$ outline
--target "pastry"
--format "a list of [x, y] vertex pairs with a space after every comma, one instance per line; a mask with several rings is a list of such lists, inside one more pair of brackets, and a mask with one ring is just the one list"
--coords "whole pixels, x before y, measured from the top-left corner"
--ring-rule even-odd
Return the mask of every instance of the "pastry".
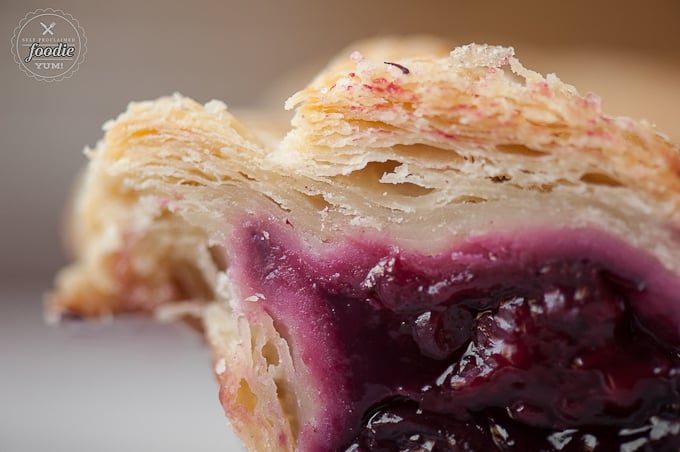
[[221, 401], [234, 428], [250, 451], [396, 450], [677, 450], [680, 438], [680, 150], [647, 123], [603, 114], [598, 97], [580, 94], [553, 75], [544, 76], [522, 67], [511, 48], [472, 44], [445, 51], [437, 40], [393, 38], [358, 44], [342, 54], [286, 104], [295, 111], [291, 130], [282, 138], [267, 118], [258, 118], [256, 128], [238, 120], [217, 100], [203, 106], [179, 95], [135, 104], [107, 126], [104, 139], [89, 154], [90, 162], [72, 208], [71, 235], [76, 261], [60, 273], [47, 307], [51, 316], [105, 316], [126, 311], [142, 311], [162, 316], [199, 318], [214, 354]]

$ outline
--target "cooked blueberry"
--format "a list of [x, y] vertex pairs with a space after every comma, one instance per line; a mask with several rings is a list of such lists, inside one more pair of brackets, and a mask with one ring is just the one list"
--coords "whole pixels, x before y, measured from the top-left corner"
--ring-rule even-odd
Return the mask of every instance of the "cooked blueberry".
[[[321, 254], [306, 252], [292, 239], [282, 240], [271, 227], [265, 240], [255, 226], [250, 232], [251, 248], [244, 268], [252, 268], [253, 287], [265, 294], [263, 306], [277, 322], [284, 318], [297, 348], [325, 352], [324, 363], [334, 366], [314, 370], [326, 381], [334, 381], [338, 388], [319, 386], [328, 395], [342, 389], [347, 398], [335, 412], [346, 428], [323, 446], [334, 450], [550, 451], [677, 450], [680, 439], [680, 359], [677, 345], [670, 327], [675, 320], [662, 319], [654, 312], [659, 303], [678, 303], [676, 283], [653, 284], [661, 270], [646, 269], [633, 259], [637, 253], [630, 250], [617, 254], [631, 256], [628, 262], [612, 262], [600, 248], [626, 245], [589, 230], [570, 232], [582, 250], [550, 249], [557, 241], [524, 239], [521, 244], [494, 238], [487, 247], [477, 244], [431, 256], [402, 252], [397, 247], [352, 241]], [[562, 241], [567, 233], [556, 231]], [[328, 399], [329, 406], [340, 402]], [[314, 368], [314, 360], [304, 361]]]

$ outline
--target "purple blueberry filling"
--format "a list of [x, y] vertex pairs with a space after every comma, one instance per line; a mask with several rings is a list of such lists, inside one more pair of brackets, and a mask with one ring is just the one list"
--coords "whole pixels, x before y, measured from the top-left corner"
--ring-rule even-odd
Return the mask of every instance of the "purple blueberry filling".
[[288, 336], [293, 351], [310, 368], [323, 404], [313, 427], [301, 430], [299, 441], [304, 450], [467, 450], [472, 451], [523, 450], [678, 450], [680, 443], [680, 344], [678, 337], [680, 282], [649, 255], [595, 229], [530, 231], [523, 234], [477, 238], [435, 255], [424, 255], [368, 240], [326, 246], [323, 252], [306, 248], [273, 222], [250, 222], [243, 227], [236, 270], [248, 282], [242, 289], [264, 294], [261, 305]]

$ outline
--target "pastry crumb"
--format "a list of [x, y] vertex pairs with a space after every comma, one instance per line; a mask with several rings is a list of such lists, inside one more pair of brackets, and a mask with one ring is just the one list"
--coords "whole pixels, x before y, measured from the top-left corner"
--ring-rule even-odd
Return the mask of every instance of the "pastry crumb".
[[218, 375], [222, 375], [226, 370], [226, 361], [223, 357], [217, 361], [217, 362], [215, 366], [215, 373]]
[[244, 299], [244, 301], [252, 302], [256, 302], [260, 300], [266, 300], [266, 297], [261, 293], [257, 293], [255, 294], [250, 296]]
[[204, 105], [204, 109], [210, 114], [217, 115], [222, 112], [227, 111], [227, 106], [224, 102], [217, 100], [212, 99]]
[[484, 67], [497, 68], [507, 64], [514, 55], [514, 48], [510, 47], [484, 45], [472, 44], [467, 45], [455, 48], [449, 55], [455, 66], [467, 68], [478, 67]]

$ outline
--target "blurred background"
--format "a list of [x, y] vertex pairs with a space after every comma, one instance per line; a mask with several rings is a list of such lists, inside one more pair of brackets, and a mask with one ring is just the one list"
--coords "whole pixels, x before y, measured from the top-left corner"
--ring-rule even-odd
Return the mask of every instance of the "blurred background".
[[106, 2], [75, 0], [58, 0], [49, 6], [72, 13], [83, 26], [88, 40], [85, 61], [72, 78], [53, 83], [39, 82], [26, 76], [13, 61], [8, 47], [12, 31], [26, 13], [44, 5], [44, 1], [3, 1], [0, 11], [0, 27], [6, 40], [0, 68], [0, 136], [2, 140], [1, 188], [2, 220], [0, 276], [14, 280], [39, 277], [45, 284], [64, 259], [59, 244], [59, 218], [74, 177], [85, 162], [81, 152], [85, 145], [92, 145], [102, 136], [101, 124], [123, 111], [130, 100], [150, 99], [178, 91], [201, 102], [215, 98], [225, 101], [231, 109], [265, 104], [281, 110], [284, 98], [299, 87], [289, 83], [290, 89], [282, 89], [280, 79], [291, 80], [290, 74], [300, 74], [300, 85], [333, 55], [355, 39], [384, 34], [429, 33], [451, 37], [451, 43], [485, 42], [513, 45], [525, 65], [543, 72], [554, 72], [583, 92], [594, 91], [603, 96], [605, 110], [649, 119], [680, 142], [680, 2], [675, 0], [594, 2], [582, 0], [566, 2], [524, 1], [519, 2], [432, 0], [415, 7], [413, 1], [329, 1], [297, 0], [285, 2], [196, 0], [184, 2], [118, 0]]
[[[114, 1], [57, 0], [52, 2], [3, 0], [0, 4], [0, 35], [6, 40], [0, 57], [0, 218], [0, 289], [0, 451], [34, 450], [112, 450], [228, 450], [225, 429], [209, 369], [209, 358], [199, 337], [178, 327], [127, 319], [108, 325], [53, 328], [43, 326], [40, 309], [42, 293], [49, 289], [54, 272], [67, 261], [60, 242], [61, 213], [76, 175], [86, 162], [81, 150], [102, 137], [101, 124], [123, 111], [130, 100], [149, 99], [179, 91], [202, 102], [215, 98], [225, 101], [232, 110], [255, 107], [282, 108], [283, 101], [334, 54], [355, 39], [386, 34], [426, 33], [450, 37], [451, 45], [478, 42], [512, 45], [525, 65], [544, 73], [554, 72], [583, 92], [598, 92], [607, 112], [649, 119], [676, 142], [680, 142], [680, 6], [678, 0], [634, 1], [473, 1], [436, 0], [421, 2], [395, 0], [327, 2], [308, 0], [282, 2], [198, 0], [183, 2], [118, 0]], [[12, 59], [10, 41], [14, 28], [27, 13], [46, 6], [68, 12], [78, 19], [88, 39], [85, 61], [71, 78], [55, 83], [39, 82], [26, 76]]]

